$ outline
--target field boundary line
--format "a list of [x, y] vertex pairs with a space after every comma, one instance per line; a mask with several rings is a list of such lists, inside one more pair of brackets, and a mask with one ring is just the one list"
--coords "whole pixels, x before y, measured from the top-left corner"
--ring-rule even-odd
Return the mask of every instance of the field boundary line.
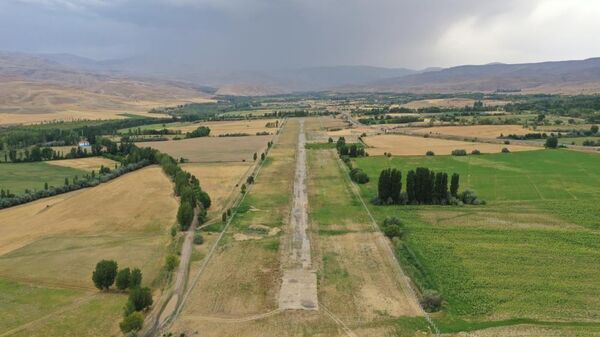
[[246, 322], [259, 320], [273, 316], [278, 314], [284, 311], [284, 309], [278, 308], [271, 311], [265, 313], [236, 318], [219, 317], [213, 316], [191, 315], [186, 316], [193, 319], [215, 322], [230, 323], [242, 323]]
[[330, 311], [320, 302], [319, 303], [320, 306], [324, 311], [333, 321], [339, 325], [346, 334], [347, 335], [351, 337], [357, 337], [357, 336], [342, 320], [338, 318]]
[[[154, 336], [158, 330], [163, 330], [169, 327], [180, 315], [183, 307], [187, 301], [191, 292], [195, 287], [199, 279], [202, 275], [218, 246], [231, 224], [233, 220], [238, 213], [237, 208], [244, 200], [253, 188], [254, 184], [250, 184], [245, 192], [232, 206], [233, 211], [232, 214], [227, 221], [223, 229], [211, 247], [198, 270], [191, 283], [187, 284], [187, 288], [179, 302], [177, 307], [174, 312], [170, 317], [166, 318], [162, 326], [158, 326], [156, 331], [152, 331], [147, 335]], [[268, 156], [279, 139], [284, 127], [287, 125], [287, 119], [285, 119], [279, 133], [272, 139], [273, 145], [265, 150], [265, 160], [261, 160], [260, 164], [256, 168], [254, 172], [255, 178], [258, 178], [260, 172], [265, 163]]]
[[[357, 186], [355, 182], [351, 181], [348, 176], [348, 170], [345, 165], [336, 154], [338, 165], [340, 165], [346, 174], [345, 175], [346, 181], [350, 180], [349, 183], [351, 184], [353, 193], [357, 196], [368, 215], [371, 220], [371, 225], [374, 231], [384, 245], [386, 251], [389, 258], [392, 260], [396, 270], [400, 276], [404, 284], [403, 291], [408, 299], [413, 298], [417, 301], [417, 306], [420, 312], [433, 329], [436, 336], [441, 337], [440, 331], [436, 324], [432, 320], [430, 315], [419, 305], [417, 293], [409, 281], [409, 277], [404, 272], [390, 245], [389, 241], [384, 237], [376, 221], [361, 195], [359, 187]], [[406, 293], [408, 290], [409, 294]]]

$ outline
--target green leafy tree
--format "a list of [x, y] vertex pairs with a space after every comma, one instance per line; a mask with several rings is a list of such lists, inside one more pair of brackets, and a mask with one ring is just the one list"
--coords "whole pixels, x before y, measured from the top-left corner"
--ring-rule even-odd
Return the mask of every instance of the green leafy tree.
[[451, 178], [450, 191], [451, 195], [455, 197], [457, 197], [459, 186], [459, 174], [455, 173], [454, 173]]
[[166, 257], [165, 268], [166, 266], [167, 271], [172, 272], [179, 264], [179, 260], [177, 257], [177, 256], [171, 254]]
[[101, 290], [106, 290], [110, 288], [114, 283], [117, 272], [118, 267], [116, 262], [112, 260], [103, 260], [98, 262], [92, 276], [92, 279], [96, 287]]
[[131, 290], [129, 294], [129, 300], [137, 312], [138, 311], [142, 311], [149, 307], [153, 304], [152, 293], [151, 295], [151, 290], [147, 287], [139, 288], [139, 287]]
[[130, 270], [129, 268], [125, 268], [123, 269], [118, 271], [115, 281], [115, 284], [118, 289], [123, 291], [129, 287], [130, 278], [131, 276]]
[[194, 211], [191, 205], [187, 202], [182, 202], [179, 207], [177, 215], [177, 218], [180, 225], [181, 230], [185, 231], [189, 228], [193, 220], [194, 215]]
[[416, 196], [416, 175], [414, 170], [410, 170], [407, 175], [407, 180], [406, 184], [408, 203], [413, 203], [417, 201]]
[[142, 283], [142, 279], [143, 277], [140, 269], [139, 268], [135, 268], [131, 271], [129, 283], [129, 288], [131, 289], [140, 287]]
[[125, 333], [134, 332], [138, 331], [143, 327], [144, 317], [142, 313], [135, 311], [125, 317], [122, 322], [120, 322], [119, 326], [122, 332]]
[[598, 125], [592, 125], [590, 129], [590, 130], [592, 134], [596, 134], [598, 133], [599, 129]]
[[554, 136], [552, 136], [547, 138], [545, 143], [545, 147], [548, 148], [554, 149], [558, 147], [558, 138]]

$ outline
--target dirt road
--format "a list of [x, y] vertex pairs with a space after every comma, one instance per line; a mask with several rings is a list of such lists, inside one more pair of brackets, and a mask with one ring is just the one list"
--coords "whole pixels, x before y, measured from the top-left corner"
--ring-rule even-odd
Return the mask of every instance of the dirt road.
[[289, 224], [291, 237], [288, 238], [289, 254], [283, 258], [281, 262], [284, 271], [279, 296], [279, 309], [287, 309], [318, 310], [317, 284], [316, 271], [312, 268], [310, 241], [308, 235], [308, 212], [307, 208], [308, 202], [306, 188], [306, 160], [304, 120], [301, 120], [297, 146], [293, 196], [293, 204]]

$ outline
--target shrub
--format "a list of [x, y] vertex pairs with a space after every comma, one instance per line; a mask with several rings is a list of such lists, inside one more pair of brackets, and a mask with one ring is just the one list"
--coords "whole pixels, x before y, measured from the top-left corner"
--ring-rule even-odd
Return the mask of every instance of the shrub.
[[[170, 272], [174, 270], [178, 265], [179, 264], [179, 260], [177, 257], [177, 256], [171, 254], [166, 257], [165, 265], [166, 269]], [[195, 241], [195, 236], [194, 239]]]
[[451, 154], [454, 156], [466, 156], [467, 154], [466, 150], [462, 149], [456, 149], [451, 152]]
[[112, 260], [103, 260], [97, 263], [95, 271], [93, 272], [92, 279], [96, 287], [101, 290], [107, 290], [114, 283], [117, 272], [118, 267], [116, 262]]
[[427, 151], [426, 154], [426, 156], [434, 156], [435, 155], [433, 151]]
[[143, 317], [142, 313], [135, 311], [137, 312], [132, 312], [131, 314], [127, 315], [119, 325], [120, 328], [123, 333], [128, 333], [134, 331], [138, 331], [142, 328], [144, 320], [144, 315]]
[[458, 198], [465, 204], [472, 205], [476, 205], [485, 204], [485, 201], [482, 200], [478, 198], [475, 192], [471, 190], [466, 190], [459, 194]]
[[436, 312], [440, 310], [443, 302], [442, 297], [437, 291], [428, 289], [424, 291], [423, 296], [420, 302], [421, 305], [426, 312]]
[[511, 142], [507, 140], [505, 141], [504, 142], [505, 145], [509, 145], [510, 143]]
[[481, 153], [478, 149], [474, 149], [471, 153], [473, 155], [480, 155]]
[[136, 311], [140, 311], [144, 310], [149, 307], [153, 304], [152, 294], [150, 289], [146, 287], [142, 288], [136, 288], [131, 290], [129, 294], [129, 298], [128, 300]]
[[505, 148], [502, 148], [501, 152], [504, 153], [510, 153], [510, 150], [508, 148], [504, 147]]
[[357, 183], [362, 184], [369, 182], [369, 178], [365, 172], [358, 168], [355, 168], [350, 171], [350, 176], [353, 181]]
[[391, 239], [396, 238], [401, 238], [404, 234], [405, 230], [403, 225], [399, 219], [394, 217], [387, 217], [384, 221], [382, 226], [381, 227], [382, 230], [385, 235]]
[[198, 245], [203, 244], [203, 238], [200, 232], [195, 232], [193, 242]]

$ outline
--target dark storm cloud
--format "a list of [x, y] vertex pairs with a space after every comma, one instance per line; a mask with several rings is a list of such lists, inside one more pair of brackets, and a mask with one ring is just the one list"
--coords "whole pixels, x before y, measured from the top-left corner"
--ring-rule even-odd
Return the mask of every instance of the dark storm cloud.
[[[552, 35], [576, 43], [578, 28], [587, 29], [582, 39], [598, 35], [598, 29], [586, 15], [597, 14], [600, 10], [593, 0], [558, 1], [554, 0], [457, 0], [453, 1], [411, 0], [117, 0], [5, 0], [0, 5], [0, 49], [7, 49], [43, 52], [71, 52], [97, 58], [121, 57], [141, 55], [184, 63], [239, 68], [275, 68], [317, 65], [358, 64], [417, 67], [473, 62], [477, 63], [577, 57], [596, 52], [596, 46], [577, 50], [564, 50], [554, 47], [557, 41]], [[554, 32], [557, 20], [572, 28]]]

